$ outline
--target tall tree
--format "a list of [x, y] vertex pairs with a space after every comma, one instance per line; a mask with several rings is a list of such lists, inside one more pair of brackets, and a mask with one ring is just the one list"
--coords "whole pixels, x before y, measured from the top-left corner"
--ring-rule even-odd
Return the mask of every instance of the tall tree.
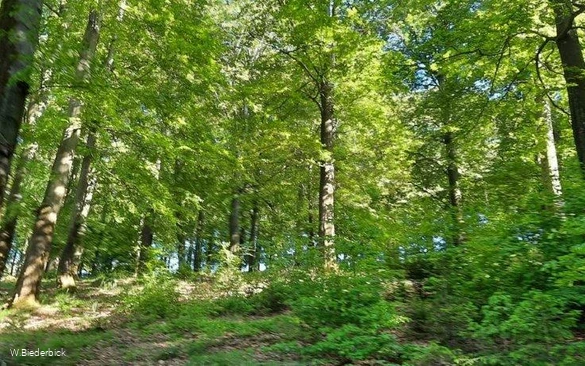
[[[65, 130], [51, 170], [51, 174], [44, 197], [43, 201], [37, 212], [36, 220], [25, 257], [25, 262], [19, 275], [12, 304], [29, 304], [37, 302], [40, 285], [46, 264], [48, 260], [58, 214], [63, 204], [72, 168], [75, 151], [79, 142], [81, 126], [82, 101], [75, 95], [69, 99], [69, 124]], [[75, 81], [80, 84], [87, 82], [91, 63], [94, 56], [99, 38], [99, 13], [95, 10], [91, 10], [89, 16], [79, 55], [79, 59], [75, 71]]]
[[12, 159], [14, 153], [21, 124], [25, 109], [25, 102], [30, 89], [29, 80], [30, 70], [38, 39], [38, 34], [41, 20], [42, 0], [6, 0], [1, 2], [0, 11], [0, 208], [2, 207]]
[[577, 28], [575, 24], [575, 17], [585, 11], [584, 5], [575, 4], [570, 0], [549, 0], [552, 6], [555, 14], [556, 35], [555, 40], [560, 56], [567, 90], [573, 135], [575, 145], [579, 162], [585, 174], [585, 62]]
[[74, 198], [74, 206], [71, 212], [71, 215], [66, 243], [61, 253], [58, 266], [58, 275], [57, 282], [60, 287], [67, 290], [74, 290], [76, 287], [75, 278], [77, 277], [78, 267], [83, 249], [80, 242], [85, 232], [86, 221], [91, 205], [93, 191], [97, 182], [91, 171], [92, 154], [94, 154], [96, 139], [95, 132], [90, 130], [87, 137], [86, 146], [86, 151], [82, 161], [81, 168]]

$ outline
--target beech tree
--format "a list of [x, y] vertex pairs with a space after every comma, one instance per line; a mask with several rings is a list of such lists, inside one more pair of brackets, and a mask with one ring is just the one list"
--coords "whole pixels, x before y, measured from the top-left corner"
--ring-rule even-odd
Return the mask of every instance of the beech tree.
[[30, 90], [30, 77], [32, 62], [38, 40], [38, 35], [41, 19], [42, 0], [8, 0], [1, 3], [0, 13], [0, 131], [2, 138], [0, 142], [0, 207], [2, 207], [9, 176], [11, 163], [15, 150], [18, 136], [25, 109], [25, 102]]

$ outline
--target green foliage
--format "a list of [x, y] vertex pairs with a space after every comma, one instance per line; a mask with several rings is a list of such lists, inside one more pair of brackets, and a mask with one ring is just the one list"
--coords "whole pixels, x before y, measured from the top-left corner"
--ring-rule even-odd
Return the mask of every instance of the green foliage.
[[67, 293], [60, 293], [55, 296], [54, 302], [57, 308], [64, 314], [71, 314], [72, 310], [76, 309], [81, 307], [84, 303], [83, 301]]
[[385, 301], [382, 295], [382, 285], [374, 278], [340, 275], [336, 275], [319, 279], [304, 285], [310, 293], [302, 293], [301, 297], [292, 301], [291, 306], [293, 312], [308, 325], [314, 329], [335, 328], [347, 325], [353, 325], [367, 329], [376, 330], [385, 329], [396, 326], [404, 320], [397, 316], [391, 304]]
[[326, 335], [324, 339], [302, 351], [307, 355], [320, 356], [320, 357], [327, 356], [353, 361], [369, 359], [376, 359], [393, 360], [399, 358], [402, 349], [393, 335], [384, 333], [380, 333], [373, 329], [361, 328], [352, 324], [347, 324], [329, 331]]
[[168, 318], [177, 314], [178, 309], [179, 295], [177, 291], [177, 283], [169, 276], [155, 274], [145, 278], [143, 284], [143, 288], [127, 295], [124, 300], [125, 307], [131, 312], [139, 316], [146, 318]]
[[242, 296], [229, 296], [231, 297], [222, 298], [215, 301], [214, 304], [217, 308], [217, 313], [220, 315], [236, 315], [243, 316], [251, 314], [254, 310], [254, 305], [246, 298]]
[[404, 347], [404, 352], [403, 357], [406, 361], [402, 364], [408, 366], [447, 365], [458, 365], [465, 366], [480, 365], [480, 358], [475, 358], [467, 357], [455, 351], [432, 342], [431, 344], [422, 346], [420, 345], [409, 345]]
[[272, 281], [267, 287], [263, 289], [257, 294], [252, 295], [248, 300], [254, 305], [253, 313], [260, 315], [279, 313], [289, 309], [290, 301], [295, 297], [295, 288], [294, 284], [290, 284], [282, 281]]
[[549, 294], [538, 291], [530, 291], [519, 301], [514, 301], [512, 297], [506, 294], [498, 293], [491, 296], [487, 305], [482, 308], [483, 317], [481, 323], [472, 325], [474, 336], [484, 341], [484, 345], [491, 344], [496, 352], [490, 358], [498, 359], [507, 364], [513, 364], [527, 358], [546, 365], [545, 361], [553, 361], [551, 350], [557, 345], [569, 341], [573, 336], [573, 331], [581, 311], [570, 309], [570, 304], [564, 298], [553, 293]]

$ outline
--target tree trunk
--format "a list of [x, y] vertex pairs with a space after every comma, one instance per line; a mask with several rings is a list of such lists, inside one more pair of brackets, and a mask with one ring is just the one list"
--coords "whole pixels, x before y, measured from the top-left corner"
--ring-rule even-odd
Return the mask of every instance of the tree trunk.
[[334, 115], [333, 90], [333, 86], [329, 81], [324, 81], [320, 86], [321, 114], [321, 127], [320, 140], [323, 147], [328, 155], [325, 159], [321, 161], [320, 174], [319, 209], [319, 238], [323, 249], [324, 261], [324, 265], [326, 269], [332, 269], [336, 268], [336, 262], [334, 244], [335, 231], [334, 218], [335, 175], [335, 169], [333, 155], [334, 138], [336, 131], [336, 123]]
[[15, 150], [25, 108], [25, 103], [30, 89], [28, 78], [38, 39], [39, 28], [41, 19], [42, 0], [3, 0], [0, 7], [0, 209], [3, 204], [12, 158]]
[[143, 219], [141, 231], [140, 236], [140, 241], [138, 257], [138, 261], [135, 275], [138, 276], [144, 274], [146, 269], [146, 265], [150, 257], [149, 253], [153, 243], [153, 238], [154, 234], [149, 221], [149, 217]]
[[180, 228], [177, 230], [181, 231], [177, 234], [177, 245], [178, 265], [179, 269], [183, 267], [188, 263], [185, 256], [186, 240], [186, 238], [184, 234]]
[[95, 147], [96, 139], [94, 131], [90, 131], [88, 135], [86, 145], [88, 152], [83, 158], [79, 175], [79, 180], [76, 190], [74, 206], [71, 215], [71, 219], [66, 244], [62, 251], [59, 262], [57, 283], [59, 287], [69, 290], [74, 290], [76, 286], [75, 280], [78, 269], [78, 264], [80, 260], [83, 249], [79, 244], [85, 232], [85, 222], [90, 210], [93, 193], [96, 184], [96, 180], [90, 176], [92, 153]]
[[[19, 276], [16, 286], [13, 303], [33, 304], [38, 302], [38, 294], [43, 273], [43, 269], [48, 260], [57, 217], [63, 203], [72, 167], [75, 150], [78, 144], [81, 125], [82, 102], [73, 96], [69, 102], [69, 125], [66, 129], [57, 152], [51, 172], [51, 177], [45, 193], [43, 201], [37, 212], [36, 220], [30, 242], [25, 258], [25, 262]], [[93, 10], [90, 13], [81, 49], [75, 77], [77, 83], [83, 82], [88, 76], [91, 61], [95, 52], [99, 36], [99, 17], [97, 11]]]
[[463, 243], [464, 239], [464, 235], [462, 229], [463, 223], [463, 216], [461, 206], [462, 195], [459, 186], [459, 172], [457, 162], [457, 152], [455, 144], [453, 140], [453, 136], [452, 132], [446, 132], [443, 138], [446, 150], [447, 162], [447, 168], [446, 172], [448, 180], [449, 208], [451, 215], [451, 235], [452, 237], [451, 241], [453, 246], [457, 246]]
[[553, 193], [556, 199], [556, 204], [560, 209], [564, 204], [562, 198], [562, 187], [560, 177], [559, 165], [554, 134], [553, 119], [550, 101], [545, 101], [544, 106], [544, 121], [546, 128], [547, 135], [546, 140], [546, 158], [550, 180], [550, 185]]
[[11, 264], [10, 275], [13, 276], [14, 276], [16, 265], [17, 254], [17, 250], [16, 250], [12, 252], [12, 257]]
[[309, 230], [308, 231], [309, 244], [314, 247], [316, 246], [315, 233], [314, 226], [315, 228], [314, 209], [314, 205], [313, 186], [312, 182], [313, 178], [313, 166], [309, 164], [308, 171], [307, 192], [306, 192], [308, 216], [307, 217]]
[[7, 211], [3, 218], [2, 226], [0, 229], [0, 279], [6, 267], [6, 261], [11, 250], [17, 225], [18, 217], [18, 206], [21, 199], [21, 186], [26, 173], [26, 164], [33, 159], [37, 149], [36, 143], [28, 146], [27, 150], [23, 152], [14, 177], [8, 199]]
[[550, 0], [554, 9], [556, 20], [556, 30], [557, 36], [556, 43], [562, 63], [566, 87], [568, 95], [573, 135], [577, 153], [581, 168], [585, 177], [585, 62], [577, 30], [574, 25], [571, 2], [563, 0]]
[[198, 215], [197, 221], [197, 225], [195, 239], [195, 247], [193, 255], [193, 270], [197, 272], [201, 270], [202, 260], [202, 248], [203, 234], [204, 216], [205, 218], [204, 211], [200, 208]]
[[259, 219], [259, 210], [257, 202], [254, 202], [253, 208], [251, 212], [249, 248], [247, 255], [248, 272], [252, 272], [258, 269], [259, 262], [258, 257], [259, 250], [258, 245]]
[[229, 223], [230, 241], [230, 246], [229, 248], [232, 253], [235, 253], [239, 251], [240, 239], [239, 215], [240, 207], [240, 202], [239, 193], [233, 196], [231, 203], [231, 210]]
[[96, 248], [94, 252], [94, 256], [91, 268], [91, 274], [92, 276], [96, 276], [98, 272], [99, 268], [99, 263], [100, 257], [98, 248]]

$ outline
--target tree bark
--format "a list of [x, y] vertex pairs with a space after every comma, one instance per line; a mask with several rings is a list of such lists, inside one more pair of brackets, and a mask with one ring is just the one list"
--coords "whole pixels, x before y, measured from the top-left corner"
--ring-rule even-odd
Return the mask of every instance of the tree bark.
[[10, 168], [25, 109], [25, 103], [30, 89], [28, 76], [38, 41], [39, 28], [41, 19], [42, 0], [3, 0], [0, 7], [0, 208], [3, 206]]
[[257, 202], [254, 202], [253, 208], [251, 212], [250, 223], [250, 230], [249, 249], [247, 254], [247, 258], [248, 272], [252, 272], [258, 270], [259, 261], [258, 260], [259, 249], [258, 246], [259, 220], [259, 210]]
[[95, 147], [96, 139], [94, 131], [90, 131], [87, 138], [86, 146], [88, 151], [83, 158], [79, 175], [79, 179], [76, 190], [74, 206], [71, 213], [71, 217], [66, 244], [62, 251], [59, 262], [57, 283], [59, 287], [68, 290], [75, 290], [76, 286], [75, 282], [78, 270], [78, 264], [80, 260], [83, 249], [80, 244], [82, 238], [85, 233], [85, 222], [90, 210], [93, 193], [96, 183], [95, 177], [91, 177], [91, 169], [92, 153]]
[[240, 207], [240, 202], [239, 193], [233, 196], [231, 203], [231, 208], [229, 224], [230, 242], [229, 250], [233, 253], [237, 253], [239, 251], [240, 239], [239, 215]]
[[[69, 125], [65, 131], [56, 155], [51, 172], [51, 176], [41, 205], [37, 211], [37, 215], [30, 242], [26, 252], [25, 261], [17, 282], [12, 304], [34, 304], [38, 302], [38, 294], [43, 274], [43, 270], [48, 260], [58, 213], [62, 207], [71, 172], [75, 150], [78, 144], [81, 126], [82, 103], [78, 98], [72, 97], [69, 102]], [[99, 38], [99, 16], [97, 11], [93, 10], [90, 13], [81, 48], [79, 61], [76, 70], [75, 79], [77, 83], [81, 83], [88, 77], [91, 61], [95, 52]]]
[[451, 221], [452, 225], [451, 232], [452, 239], [451, 240], [453, 246], [458, 246], [464, 242], [464, 234], [462, 230], [462, 227], [464, 223], [461, 205], [462, 194], [459, 185], [459, 171], [457, 161], [457, 150], [453, 138], [452, 132], [446, 132], [443, 138], [443, 141], [445, 146], [447, 159], [447, 168], [446, 172], [448, 180], [449, 208], [451, 215]]
[[147, 218], [143, 218], [142, 226], [140, 236], [140, 241], [138, 257], [138, 261], [136, 271], [136, 276], [139, 276], [145, 273], [147, 263], [150, 257], [149, 253], [151, 246], [152, 248], [154, 234], [151, 225], [148, 221], [149, 221], [149, 217], [145, 217]]
[[333, 90], [333, 86], [329, 81], [325, 81], [320, 84], [321, 118], [321, 124], [320, 141], [325, 151], [328, 156], [321, 161], [320, 174], [319, 207], [319, 239], [322, 246], [324, 259], [324, 265], [326, 269], [332, 269], [336, 268], [336, 262], [334, 244], [335, 231], [334, 216], [335, 190], [335, 169], [333, 156], [334, 139], [336, 131], [336, 123], [334, 113]]
[[314, 210], [314, 205], [313, 186], [312, 182], [313, 170], [313, 166], [309, 164], [308, 170], [307, 193], [306, 191], [307, 205], [307, 209], [308, 233], [309, 243], [312, 247], [316, 246], [315, 234], [314, 225], [315, 227]]
[[178, 263], [179, 269], [183, 267], [188, 263], [186, 258], [185, 255], [186, 242], [186, 238], [181, 228], [178, 228], [179, 232], [177, 235], [177, 247]]
[[16, 173], [13, 180], [7, 204], [7, 211], [4, 216], [2, 226], [0, 229], [0, 279], [6, 267], [6, 261], [12, 247], [18, 220], [18, 206], [21, 199], [21, 186], [26, 173], [26, 164], [33, 159], [37, 149], [36, 143], [28, 146], [26, 151], [24, 151], [17, 167]]
[[[2, 276], [6, 266], [6, 260], [12, 247], [19, 216], [18, 208], [21, 197], [21, 186], [26, 174], [26, 166], [29, 161], [33, 160], [38, 148], [38, 143], [28, 143], [24, 148], [14, 176], [4, 215], [2, 217], [2, 226], [0, 229], [0, 279]], [[30, 102], [28, 108], [26, 115], [25, 122], [31, 125], [35, 125], [37, 120], [44, 112], [47, 106], [48, 98], [48, 94], [41, 91], [37, 98]], [[48, 80], [50, 73], [42, 72], [42, 84]]]
[[571, 2], [564, 0], [551, 0], [556, 19], [556, 43], [560, 56], [568, 95], [571, 119], [571, 123], [577, 154], [584, 177], [585, 177], [585, 62], [579, 37], [574, 24]]
[[546, 138], [546, 158], [550, 180], [551, 189], [556, 199], [556, 203], [561, 209], [564, 204], [562, 198], [562, 186], [560, 176], [559, 164], [554, 133], [553, 120], [551, 106], [549, 101], [545, 101], [544, 108], [544, 121], [546, 128], [547, 135]]
[[204, 211], [200, 208], [198, 215], [197, 221], [197, 225], [195, 239], [195, 247], [193, 255], [193, 269], [196, 273], [201, 270], [202, 260], [202, 252], [203, 232], [203, 228], [205, 217]]

